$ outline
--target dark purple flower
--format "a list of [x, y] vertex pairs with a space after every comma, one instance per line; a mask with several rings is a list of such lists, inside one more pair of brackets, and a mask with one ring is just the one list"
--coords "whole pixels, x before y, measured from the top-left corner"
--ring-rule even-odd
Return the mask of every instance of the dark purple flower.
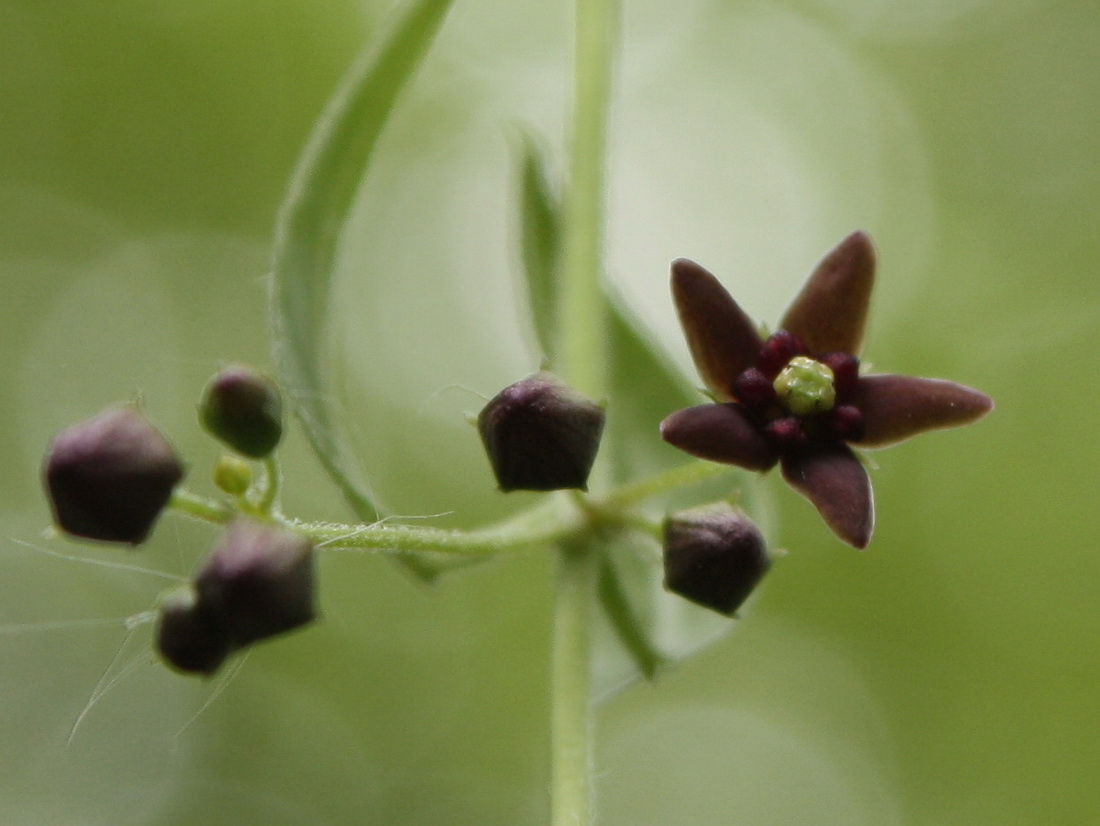
[[876, 449], [926, 431], [975, 422], [993, 408], [991, 399], [977, 390], [947, 381], [886, 374], [860, 375], [858, 358], [874, 276], [875, 254], [869, 237], [861, 231], [848, 236], [818, 265], [780, 322], [778, 331], [764, 341], [753, 323], [713, 275], [695, 263], [681, 258], [672, 264], [672, 292], [694, 362], [716, 402], [678, 411], [661, 423], [661, 434], [667, 442], [697, 457], [765, 472], [779, 462], [785, 480], [814, 504], [830, 528], [847, 543], [862, 549], [869, 542], [875, 521], [871, 485], [863, 465], [849, 446]]
[[171, 445], [139, 408], [133, 405], [122, 405], [107, 410], [95, 417], [65, 429], [54, 438], [47, 452], [43, 474], [55, 522], [62, 530], [74, 536], [103, 541], [139, 544], [145, 540], [184, 473], [184, 468]]

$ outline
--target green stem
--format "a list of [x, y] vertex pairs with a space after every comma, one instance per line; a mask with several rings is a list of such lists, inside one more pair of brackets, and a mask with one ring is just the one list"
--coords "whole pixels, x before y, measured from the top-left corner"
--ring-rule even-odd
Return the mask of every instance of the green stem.
[[618, 0], [577, 0], [575, 26], [574, 91], [570, 147], [570, 174], [564, 202], [562, 287], [558, 329], [564, 377], [571, 385], [596, 399], [606, 396], [606, 308], [600, 284], [604, 265], [606, 146], [613, 59], [618, 39]]
[[574, 509], [564, 515], [553, 501], [550, 506], [523, 513], [504, 522], [471, 532], [379, 523], [368, 525], [348, 525], [336, 523], [312, 523], [293, 521], [287, 523], [291, 528], [308, 537], [321, 549], [376, 550], [390, 552], [409, 552], [424, 551], [475, 556], [486, 556], [533, 547], [557, 544], [580, 536], [587, 528], [587, 521]]
[[[575, 541], [590, 533], [596, 522], [608, 528], [617, 525], [641, 526], [647, 524], [645, 518], [632, 516], [628, 510], [649, 498], [729, 473], [729, 467], [703, 462], [691, 462], [659, 474], [614, 489], [603, 497], [589, 498], [577, 495], [565, 509], [561, 500], [547, 500], [544, 505], [521, 513], [504, 521], [473, 531], [452, 530], [388, 523], [356, 524], [300, 521], [274, 514], [275, 518], [310, 539], [321, 549], [375, 551], [394, 553], [427, 552], [475, 557], [518, 551], [538, 546], [552, 546]], [[174, 491], [169, 507], [177, 513], [216, 525], [227, 524], [238, 510], [227, 503], [195, 494], [182, 487]]]
[[273, 453], [262, 460], [264, 475], [255, 504], [258, 510], [265, 515], [271, 514], [277, 502], [281, 483], [281, 468]]
[[590, 620], [596, 576], [596, 554], [587, 544], [563, 545], [561, 549], [554, 609], [555, 619], [552, 644], [551, 702], [551, 826], [583, 826], [592, 822], [591, 768], [590, 763], [591, 707], [589, 682], [590, 668]]
[[227, 524], [235, 514], [235, 510], [228, 504], [195, 494], [181, 487], [177, 487], [173, 492], [167, 507], [176, 512], [194, 519], [218, 525]]
[[619, 486], [600, 499], [596, 506], [601, 509], [614, 513], [621, 512], [646, 500], [677, 489], [717, 478], [732, 472], [731, 466], [701, 461], [692, 461], [669, 470], [637, 481]]
[[[618, 42], [618, 0], [576, 0], [573, 113], [571, 122], [570, 175], [564, 203], [562, 293], [557, 332], [562, 354], [562, 371], [567, 382], [593, 398], [606, 398], [608, 386], [607, 317], [601, 282], [604, 268], [607, 134], [614, 57]], [[589, 544], [563, 542], [559, 544], [559, 571], [555, 593], [551, 679], [551, 826], [585, 826], [592, 822], [590, 767], [591, 713], [589, 679], [590, 618], [597, 571], [597, 554]], [[588, 521], [592, 514], [580, 511]]]

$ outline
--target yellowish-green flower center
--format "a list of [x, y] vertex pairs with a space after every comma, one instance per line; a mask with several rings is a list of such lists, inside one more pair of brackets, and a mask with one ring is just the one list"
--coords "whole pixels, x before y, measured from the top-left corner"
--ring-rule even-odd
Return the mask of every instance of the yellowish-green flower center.
[[795, 356], [774, 380], [773, 386], [783, 406], [795, 416], [808, 416], [827, 412], [833, 408], [836, 398], [833, 371], [825, 364], [804, 356]]

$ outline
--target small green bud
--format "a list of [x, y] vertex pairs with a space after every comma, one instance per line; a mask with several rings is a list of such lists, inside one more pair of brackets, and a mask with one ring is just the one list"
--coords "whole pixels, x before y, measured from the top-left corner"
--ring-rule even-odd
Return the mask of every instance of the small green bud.
[[224, 629], [216, 616], [207, 608], [199, 603], [194, 589], [189, 585], [165, 596], [157, 607], [156, 646], [163, 659], [175, 669], [184, 672], [210, 675], [217, 671], [230, 652], [230, 645]]
[[253, 477], [252, 469], [248, 462], [238, 456], [225, 454], [219, 458], [214, 470], [214, 480], [217, 487], [225, 493], [235, 497], [243, 495], [251, 485]]
[[501, 491], [526, 490], [545, 491], [563, 489], [584, 489], [597, 452], [605, 418], [603, 407], [567, 385], [551, 373], [542, 371], [507, 387], [489, 402], [478, 416], [477, 425]]
[[145, 540], [185, 471], [171, 444], [135, 405], [122, 405], [107, 410], [93, 418], [68, 428], [57, 435], [48, 449], [43, 474], [55, 522], [60, 529], [72, 535], [95, 540], [139, 544]]
[[195, 580], [199, 603], [215, 617], [224, 629], [232, 649], [241, 648], [259, 640], [297, 628], [315, 619], [314, 567], [312, 546], [306, 538], [279, 526], [241, 517], [231, 523], [205, 562]]
[[212, 379], [205, 389], [199, 410], [201, 422], [210, 433], [237, 452], [249, 457], [258, 459], [268, 456], [279, 443], [282, 433], [282, 403], [279, 389], [272, 379], [248, 366], [234, 365], [224, 369]]
[[698, 604], [728, 616], [733, 614], [747, 598], [770, 567], [770, 559], [762, 536], [757, 528], [742, 512], [725, 503], [720, 503], [679, 512], [669, 516], [664, 525], [663, 557], [666, 589]]
[[797, 416], [807, 416], [828, 412], [834, 406], [836, 398], [833, 372], [826, 364], [804, 356], [794, 356], [774, 380], [774, 388], [782, 403], [790, 412]]

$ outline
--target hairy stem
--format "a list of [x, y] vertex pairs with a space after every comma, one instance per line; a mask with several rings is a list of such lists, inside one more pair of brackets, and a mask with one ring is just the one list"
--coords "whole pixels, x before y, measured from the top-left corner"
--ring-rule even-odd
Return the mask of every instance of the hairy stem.
[[278, 501], [279, 491], [281, 483], [281, 468], [273, 453], [263, 460], [263, 469], [264, 473], [262, 484], [259, 488], [256, 503], [257, 508], [264, 514], [270, 514]]
[[[558, 314], [563, 370], [567, 382], [596, 399], [607, 397], [607, 314], [601, 283], [604, 267], [607, 134], [614, 57], [618, 41], [618, 0], [575, 0], [574, 88], [569, 179], [564, 203], [562, 305]], [[559, 571], [556, 585], [552, 642], [551, 685], [551, 826], [587, 826], [593, 819], [591, 784], [590, 623], [598, 559], [591, 542], [559, 542]]]
[[227, 524], [235, 513], [235, 509], [225, 503], [195, 494], [181, 487], [176, 487], [167, 506], [175, 512], [197, 520], [219, 525]]
[[[375, 551], [393, 553], [429, 552], [474, 557], [518, 551], [538, 546], [554, 546], [578, 540], [590, 534], [597, 525], [605, 529], [638, 524], [630, 509], [650, 498], [730, 473], [729, 467], [704, 462], [694, 461], [653, 476], [617, 487], [601, 497], [579, 497], [575, 500], [548, 500], [541, 506], [525, 511], [506, 520], [472, 531], [452, 530], [384, 522], [357, 524], [301, 521], [274, 514], [275, 518], [313, 541], [319, 549]], [[174, 491], [169, 507], [177, 513], [216, 525], [225, 525], [237, 511], [228, 503], [198, 495], [180, 487]]]
[[551, 696], [551, 826], [582, 826], [592, 822], [590, 735], [592, 725], [589, 681], [590, 669], [590, 620], [596, 576], [596, 556], [589, 544], [580, 543], [561, 545], [554, 609], [555, 617], [552, 639]]

